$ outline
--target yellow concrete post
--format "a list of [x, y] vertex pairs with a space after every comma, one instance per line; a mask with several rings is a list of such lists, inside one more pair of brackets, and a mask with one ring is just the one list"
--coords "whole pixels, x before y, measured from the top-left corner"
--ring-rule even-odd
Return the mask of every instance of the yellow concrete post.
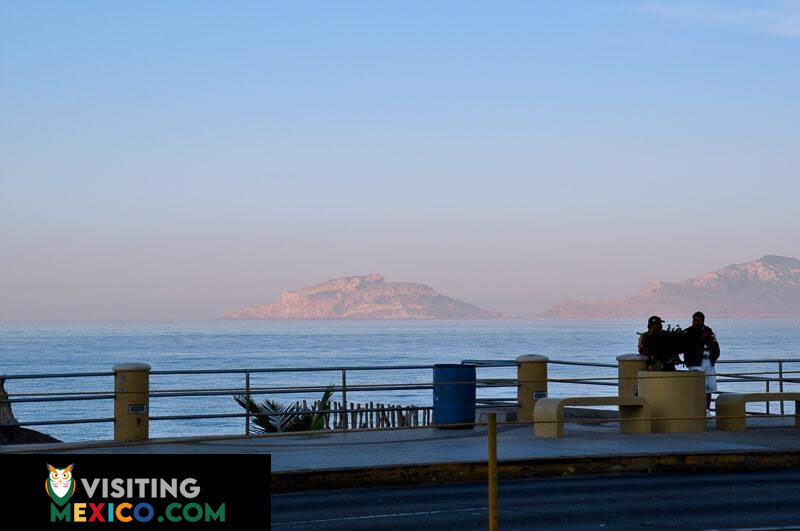
[[638, 370], [646, 370], [647, 362], [647, 358], [638, 354], [626, 354], [617, 356], [618, 366], [618, 397], [625, 397], [638, 396]]
[[115, 416], [114, 429], [114, 440], [118, 442], [127, 442], [148, 440], [149, 434], [149, 377], [151, 366], [145, 363], [127, 363], [113, 366], [113, 370], [115, 374], [115, 388], [114, 411]]
[[729, 431], [746, 431], [747, 427], [746, 422], [746, 399], [744, 394], [736, 393], [724, 393], [719, 395], [716, 402], [716, 425], [718, 430]]
[[519, 420], [522, 421], [532, 422], [534, 405], [537, 399], [547, 397], [548, 386], [547, 379], [547, 369], [548, 357], [539, 355], [524, 355], [516, 358], [518, 365], [517, 377], [518, 385], [518, 402], [520, 405]]
[[546, 398], [538, 401], [534, 413], [534, 436], [544, 438], [560, 438], [564, 437], [564, 424], [563, 401], [555, 398], [550, 399]]
[[652, 432], [671, 432], [676, 433], [701, 432], [706, 430], [705, 373], [698, 371], [655, 371], [639, 370], [638, 375], [639, 396], [648, 402], [653, 420], [652, 425]]

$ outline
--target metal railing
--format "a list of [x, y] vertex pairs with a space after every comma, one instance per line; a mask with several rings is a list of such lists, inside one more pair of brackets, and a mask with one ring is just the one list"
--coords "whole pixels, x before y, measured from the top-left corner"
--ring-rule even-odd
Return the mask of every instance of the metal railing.
[[[177, 388], [154, 389], [149, 396], [154, 399], [165, 398], [242, 395], [248, 398], [261, 395], [317, 393], [329, 390], [340, 394], [345, 411], [350, 398], [347, 394], [375, 391], [429, 390], [434, 388], [433, 381], [377, 384], [362, 384], [348, 383], [348, 374], [363, 372], [392, 371], [432, 370], [435, 365], [377, 365], [369, 366], [207, 369], [154, 370], [149, 372], [153, 377], [191, 375], [243, 375], [243, 387], [193, 389]], [[717, 364], [776, 364], [776, 370], [744, 373], [718, 373], [718, 383], [764, 382], [766, 391], [777, 382], [779, 392], [784, 392], [784, 383], [800, 383], [800, 370], [785, 371], [785, 364], [800, 364], [800, 359], [783, 359], [718, 360]], [[7, 398], [0, 399], [0, 405], [20, 403], [45, 403], [71, 401], [112, 400], [116, 393], [100, 390], [88, 391], [8, 393]], [[276, 386], [264, 387], [252, 386], [252, 375], [280, 373], [335, 373], [340, 381], [339, 385]], [[249, 436], [253, 414], [248, 409], [243, 413], [211, 413], [150, 416], [149, 420], [160, 421], [236, 418], [244, 418], [244, 433]], [[0, 381], [12, 381], [46, 379], [103, 378], [114, 376], [114, 372], [96, 372], [21, 374], [0, 375]], [[35, 426], [109, 423], [115, 421], [114, 417], [94, 417], [90, 418], [37, 420], [8, 423], [3, 426]], [[618, 387], [619, 381], [616, 377], [546, 378], [548, 383]], [[516, 378], [483, 378], [476, 380], [476, 388], [517, 388], [520, 383]], [[475, 365], [477, 370], [518, 367], [518, 362], [511, 360], [463, 360], [465, 364]], [[617, 364], [548, 359], [548, 365], [618, 368]], [[517, 404], [512, 398], [479, 398], [480, 407], [492, 408], [498, 405]], [[349, 429], [349, 422], [345, 413], [343, 429]], [[779, 400], [781, 416], [785, 413], [784, 402]], [[770, 414], [770, 402], [766, 401], [766, 413]], [[419, 406], [423, 410], [431, 406]]]
[[[264, 368], [150, 370], [150, 376], [207, 375], [243, 375], [245, 384], [241, 387], [194, 389], [157, 389], [149, 392], [150, 398], [165, 398], [242, 395], [248, 399], [260, 395], [317, 393], [329, 390], [340, 394], [343, 408], [347, 409], [349, 393], [374, 391], [433, 390], [434, 382], [420, 382], [377, 384], [348, 384], [348, 373], [361, 372], [409, 370], [432, 370], [435, 365], [377, 365], [370, 366]], [[341, 383], [337, 385], [285, 386], [255, 387], [251, 385], [251, 375], [269, 373], [338, 373]], [[116, 396], [114, 392], [94, 391], [77, 391], [67, 393], [55, 392], [8, 393], [8, 397], [0, 400], [0, 404], [61, 402], [68, 401], [113, 400]], [[0, 381], [31, 380], [53, 378], [61, 379], [107, 377], [114, 376], [115, 372], [78, 372], [68, 373], [17, 374], [0, 375]], [[243, 413], [191, 414], [150, 416], [149, 420], [158, 421], [235, 418], [245, 418], [244, 433], [250, 435], [252, 413], [247, 410]], [[115, 422], [113, 416], [104, 418], [58, 419], [9, 423], [3, 426], [35, 426], [104, 423]], [[517, 387], [516, 379], [494, 379], [476, 379], [476, 388]], [[508, 367], [517, 365], [503, 360], [502, 364], [483, 363], [480, 367]], [[343, 415], [344, 429], [349, 429], [348, 415]], [[276, 416], [298, 414], [294, 413], [269, 413]], [[480, 399], [484, 401], [494, 401], [502, 399]], [[361, 411], [379, 411], [375, 408]], [[423, 405], [420, 409], [432, 409]]]
[[[762, 371], [755, 373], [717, 373], [717, 383], [765, 382], [765, 392], [771, 392], [770, 383], [778, 382], [778, 392], [784, 392], [784, 383], [800, 383], [800, 370], [784, 371], [784, 364], [800, 364], [800, 359], [777, 358], [771, 359], [741, 359], [737, 360], [721, 359], [717, 360], [716, 364], [745, 364], [749, 365], [766, 364], [776, 364], [776, 371]], [[548, 382], [572, 383], [588, 385], [616, 386], [619, 384], [602, 380], [617, 380], [617, 378], [559, 379], [552, 379], [548, 378]], [[549, 359], [548, 364], [557, 365], [587, 366], [601, 368], [614, 368], [618, 366], [613, 364], [559, 360]], [[779, 405], [780, 415], [785, 415], [785, 408], [784, 401], [780, 400]], [[765, 405], [766, 414], [770, 415], [770, 402], [766, 400]], [[785, 374], [796, 374], [795, 378], [786, 378]], [[747, 412], [751, 414], [757, 415], [761, 412]]]

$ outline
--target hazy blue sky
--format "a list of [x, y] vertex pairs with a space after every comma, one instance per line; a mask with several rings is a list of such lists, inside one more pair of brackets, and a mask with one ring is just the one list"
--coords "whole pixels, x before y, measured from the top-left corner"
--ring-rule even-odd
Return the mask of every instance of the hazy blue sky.
[[207, 318], [250, 304], [271, 302], [280, 292], [337, 276], [378, 272], [393, 280], [424, 282], [450, 295], [509, 314], [533, 315], [560, 299], [628, 296], [649, 279], [676, 280], [770, 253], [800, 257], [800, 10], [799, 1], [350, 2], [39, 2], [3, 0], [0, 9], [0, 319]]

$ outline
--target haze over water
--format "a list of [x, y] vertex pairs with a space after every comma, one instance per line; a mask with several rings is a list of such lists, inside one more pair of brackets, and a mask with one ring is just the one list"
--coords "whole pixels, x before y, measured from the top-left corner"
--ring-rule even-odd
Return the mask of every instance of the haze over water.
[[[636, 335], [645, 325], [638, 320], [495, 320], [487, 321], [254, 321], [50, 322], [0, 323], [0, 357], [6, 374], [92, 372], [110, 371], [113, 364], [139, 360], [150, 364], [154, 370], [411, 365], [460, 362], [465, 359], [512, 359], [523, 354], [544, 354], [552, 359], [616, 364], [615, 356], [636, 351]], [[716, 331], [722, 347], [722, 360], [761, 358], [798, 360], [784, 367], [787, 374], [800, 370], [800, 322], [784, 320], [717, 320], [708, 322]], [[113, 416], [112, 400], [21, 404], [12, 406], [20, 422], [60, 418], [104, 418]], [[242, 411], [229, 396], [185, 398], [154, 398], [151, 402], [151, 415], [238, 413]], [[88, 380], [62, 378], [6, 382], [9, 393], [112, 391], [112, 376]], [[243, 433], [243, 419], [151, 422], [151, 433], [153, 437], [216, 433]], [[151, 389], [243, 388], [244, 376], [152, 376]], [[325, 373], [283, 373], [252, 376], [252, 386], [323, 385], [340, 382], [340, 371]], [[431, 405], [431, 390], [349, 393], [349, 402], [377, 401], [399, 405]], [[348, 372], [348, 384], [431, 382], [431, 370], [389, 372]], [[36, 427], [63, 440], [105, 439], [112, 436], [112, 424]], [[616, 369], [550, 365], [550, 378], [616, 377]], [[549, 389], [552, 396], [616, 394], [616, 387], [553, 383]], [[718, 365], [718, 372], [776, 371], [776, 365]], [[720, 390], [764, 390], [764, 383], [720, 384]], [[480, 369], [477, 376], [513, 378], [514, 369]], [[515, 389], [482, 389], [478, 397], [515, 397]], [[279, 401], [317, 399], [319, 393], [299, 395], [266, 395]], [[763, 410], [763, 404], [754, 404], [752, 410]], [[800, 385], [786, 384], [787, 391]]]
[[4, 0], [0, 16], [0, 319], [211, 319], [238, 308], [272, 302], [282, 292], [340, 276], [381, 273], [389, 280], [424, 283], [447, 295], [509, 316], [534, 317], [551, 305], [569, 299], [619, 299], [633, 294], [649, 280], [678, 281], [767, 254], [800, 257], [797, 223], [800, 116], [800, 9], [791, 0], [555, 2], [509, 1], [499, 5], [458, 1], [385, 3], [381, 2], [39, 2]]

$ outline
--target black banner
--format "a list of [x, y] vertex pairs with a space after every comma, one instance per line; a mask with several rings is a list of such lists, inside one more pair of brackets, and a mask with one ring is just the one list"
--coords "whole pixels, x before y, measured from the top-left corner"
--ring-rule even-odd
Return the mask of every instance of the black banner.
[[94, 528], [113, 529], [153, 529], [167, 531], [175, 529], [242, 529], [246, 526], [255, 529], [270, 529], [270, 509], [271, 463], [269, 454], [232, 455], [210, 454], [57, 454], [0, 454], [4, 479], [0, 483], [0, 521], [3, 529], [23, 529], [24, 525], [36, 529]]

